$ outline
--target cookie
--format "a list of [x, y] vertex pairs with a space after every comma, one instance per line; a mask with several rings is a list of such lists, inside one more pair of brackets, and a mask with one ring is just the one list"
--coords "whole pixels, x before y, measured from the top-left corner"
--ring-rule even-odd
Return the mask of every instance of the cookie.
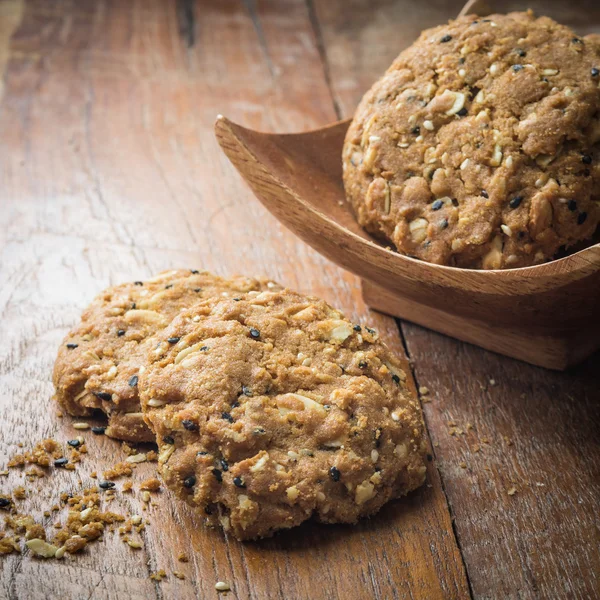
[[498, 269], [528, 266], [546, 261], [592, 237], [600, 221], [600, 47], [595, 40], [576, 36], [571, 29], [529, 12], [479, 18], [470, 15], [424, 32], [414, 44], [399, 55], [383, 77], [364, 95], [347, 134], [343, 150], [345, 192], [361, 225], [379, 239], [393, 243], [398, 252], [433, 263], [468, 268]]
[[206, 298], [279, 287], [269, 280], [240, 277], [225, 279], [204, 271], [175, 270], [163, 272], [151, 279], [118, 285], [107, 289], [98, 296], [84, 312], [80, 323], [66, 337], [60, 347], [54, 368], [53, 377], [58, 402], [67, 413], [78, 416], [89, 415], [97, 408], [108, 415], [107, 435], [127, 441], [154, 441], [154, 436], [147, 427], [141, 414], [138, 392], [139, 371], [148, 347], [152, 345], [151, 337], [166, 326], [180, 311]]
[[420, 486], [425, 478], [423, 424], [418, 403], [407, 390], [400, 363], [379, 339], [375, 330], [354, 324], [322, 300], [286, 290], [273, 292], [250, 292], [238, 300], [207, 301], [181, 313], [161, 334], [140, 381], [140, 395], [145, 418], [157, 436], [160, 472], [168, 487], [212, 522], [219, 522], [227, 532], [242, 540], [268, 536], [281, 529], [293, 527], [310, 518], [327, 523], [352, 523], [379, 510], [383, 504]]

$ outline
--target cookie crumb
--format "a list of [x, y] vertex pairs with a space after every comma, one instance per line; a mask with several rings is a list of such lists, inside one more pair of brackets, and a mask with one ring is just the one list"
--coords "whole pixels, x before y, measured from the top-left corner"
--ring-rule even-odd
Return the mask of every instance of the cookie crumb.
[[223, 592], [230, 591], [230, 587], [228, 583], [221, 581], [220, 581], [215, 584], [215, 589], [219, 592]]

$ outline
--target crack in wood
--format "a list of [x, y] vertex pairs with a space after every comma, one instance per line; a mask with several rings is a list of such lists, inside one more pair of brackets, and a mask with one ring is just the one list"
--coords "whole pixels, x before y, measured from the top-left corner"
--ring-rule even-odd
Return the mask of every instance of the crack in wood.
[[179, 24], [179, 33], [187, 48], [191, 48], [194, 46], [196, 39], [195, 27], [196, 23], [195, 14], [195, 4], [194, 0], [177, 0], [177, 12]]

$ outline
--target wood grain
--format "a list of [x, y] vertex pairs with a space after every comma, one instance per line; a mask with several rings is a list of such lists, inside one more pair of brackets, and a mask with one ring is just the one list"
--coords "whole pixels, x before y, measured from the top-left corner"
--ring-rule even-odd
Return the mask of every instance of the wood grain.
[[[424, 405], [426, 420], [465, 561], [473, 596], [479, 598], [596, 598], [600, 596], [600, 500], [599, 391], [600, 356], [598, 352], [579, 367], [563, 374], [553, 373], [478, 349], [408, 323], [401, 325], [417, 384], [431, 389], [431, 402]], [[416, 13], [423, 26], [443, 22], [458, 12], [460, 2], [415, 4], [410, 12], [403, 3], [380, 2], [346, 4], [337, 0], [316, 2], [331, 82], [343, 118], [351, 115], [363, 92], [384, 71], [400, 49], [416, 35], [410, 24]], [[582, 22], [584, 4], [545, 2], [544, 10], [576, 24]], [[367, 48], [364, 54], [352, 48]]]
[[[58, 419], [51, 401], [50, 373], [57, 346], [82, 309], [100, 289], [117, 282], [143, 278], [166, 267], [204, 267], [220, 274], [265, 274], [289, 286], [324, 297], [359, 322], [372, 322], [396, 352], [404, 352], [394, 320], [368, 311], [361, 300], [358, 279], [334, 266], [289, 233], [257, 203], [219, 150], [211, 130], [216, 113], [225, 112], [257, 129], [283, 130], [313, 128], [336, 118], [309, 6], [300, 0], [269, 2], [222, 0], [169, 3], [158, 0], [84, 1], [25, 0], [0, 5], [10, 18], [0, 26], [0, 65], [3, 69], [4, 93], [0, 105], [1, 173], [0, 209], [0, 390], [0, 468], [10, 455], [48, 435], [64, 441], [75, 436], [69, 418]], [[465, 598], [470, 593], [437, 469], [430, 463], [427, 486], [405, 500], [388, 505], [380, 515], [353, 528], [309, 525], [261, 543], [241, 544], [203, 527], [166, 491], [146, 513], [150, 521], [141, 550], [133, 551], [111, 533], [81, 556], [59, 562], [14, 555], [0, 559], [0, 598], [214, 598], [216, 580], [229, 581], [233, 598]], [[39, 514], [61, 490], [73, 491], [91, 482], [88, 474], [125, 458], [114, 441], [84, 433], [91, 451], [77, 474], [62, 472], [29, 485], [34, 514]], [[143, 512], [139, 497], [119, 494], [113, 509], [128, 514]], [[20, 474], [13, 471], [0, 479], [2, 493], [23, 482]], [[138, 482], [152, 474], [153, 466], [145, 463], [135, 473]], [[170, 576], [161, 583], [150, 581], [149, 574], [163, 568]], [[183, 549], [191, 563], [178, 563], [176, 556]], [[174, 569], [185, 572], [186, 580], [173, 578]]]

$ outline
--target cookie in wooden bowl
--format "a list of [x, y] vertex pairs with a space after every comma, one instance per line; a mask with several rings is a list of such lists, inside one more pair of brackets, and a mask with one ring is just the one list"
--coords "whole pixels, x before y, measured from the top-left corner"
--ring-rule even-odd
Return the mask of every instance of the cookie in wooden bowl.
[[136, 442], [154, 441], [154, 436], [147, 427], [141, 413], [138, 391], [138, 379], [147, 349], [153, 345], [152, 336], [167, 326], [180, 311], [208, 297], [233, 295], [254, 290], [280, 288], [270, 280], [241, 277], [222, 278], [205, 271], [191, 270], [174, 270], [163, 272], [150, 279], [110, 287], [97, 296], [83, 314], [80, 323], [70, 331], [59, 348], [53, 374], [57, 402], [69, 414], [79, 416], [90, 415], [96, 409], [108, 414], [106, 434], [119, 439]]
[[530, 12], [485, 17], [464, 16], [442, 26], [426, 30], [413, 45], [401, 53], [383, 77], [364, 96], [346, 136], [343, 153], [345, 191], [360, 224], [375, 236], [394, 244], [399, 252], [433, 263], [468, 268], [498, 269], [529, 266], [553, 259], [561, 252], [591, 239], [600, 221], [600, 44], [578, 37], [571, 29], [545, 17], [537, 18]]
[[420, 486], [425, 479], [423, 424], [418, 402], [407, 390], [399, 361], [378, 338], [377, 331], [354, 324], [322, 300], [286, 290], [273, 292], [251, 292], [239, 298], [205, 301], [181, 313], [158, 337], [158, 347], [149, 354], [149, 362], [140, 378], [140, 396], [145, 417], [158, 438], [160, 471], [167, 485], [202, 516], [219, 523], [239, 540], [271, 536], [275, 531], [295, 526], [312, 517], [324, 523], [352, 523], [379, 510], [383, 504]]

